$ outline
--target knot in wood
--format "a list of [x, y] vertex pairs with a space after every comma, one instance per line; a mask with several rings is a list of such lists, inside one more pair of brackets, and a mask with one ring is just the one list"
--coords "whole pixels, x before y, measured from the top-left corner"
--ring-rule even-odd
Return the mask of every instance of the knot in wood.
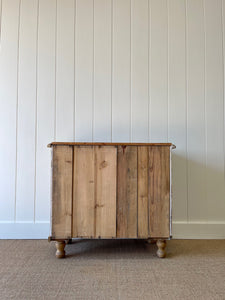
[[95, 207], [95, 209], [99, 207], [100, 209], [100, 207], [104, 207], [103, 203], [102, 205], [98, 204], [96, 204]]
[[100, 165], [100, 169], [104, 168], [108, 165], [107, 160], [106, 162], [105, 160], [101, 162]]

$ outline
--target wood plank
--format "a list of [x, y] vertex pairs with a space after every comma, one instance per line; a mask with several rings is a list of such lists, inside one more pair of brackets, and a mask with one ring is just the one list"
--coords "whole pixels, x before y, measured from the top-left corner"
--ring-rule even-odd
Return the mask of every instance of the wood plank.
[[72, 232], [73, 237], [94, 237], [95, 233], [95, 209], [94, 188], [95, 184], [94, 163], [94, 154], [93, 147], [74, 147], [74, 167], [73, 190], [73, 234]]
[[148, 90], [148, 82], [149, 78], [148, 73], [148, 9], [148, 0], [132, 0], [131, 3], [131, 141], [149, 141], [148, 114], [149, 103]]
[[225, 208], [225, 196], [224, 159], [224, 139], [225, 135], [224, 130], [224, 76], [223, 71], [224, 59], [222, 49], [223, 44], [221, 30], [222, 21], [221, 14], [222, 7], [220, 0], [212, 1], [207, 0], [204, 2], [205, 8], [205, 80], [205, 110], [206, 150], [206, 167], [205, 171], [206, 181], [206, 198], [204, 204], [207, 209], [207, 214], [204, 219], [210, 222], [224, 222], [225, 218], [224, 214]]
[[[94, 61], [93, 94], [94, 99], [93, 116], [93, 141], [111, 141], [111, 84], [111, 77], [112, 68], [111, 63], [112, 47], [111, 43], [112, 39], [111, 35], [112, 31], [112, 14], [111, 10], [112, 2], [108, 0], [94, 0]], [[85, 112], [85, 116], [88, 114]]]
[[139, 146], [138, 149], [138, 237], [141, 238], [146, 238], [149, 236], [148, 215], [149, 207], [148, 209], [149, 201], [148, 175], [149, 155], [149, 147], [145, 146]]
[[137, 238], [137, 147], [123, 146], [118, 146], [118, 154], [117, 181], [117, 237], [122, 238]]
[[38, 0], [22, 0], [20, 10], [19, 44], [18, 67], [18, 116], [17, 139], [17, 183], [16, 190], [16, 221], [21, 222], [33, 222], [35, 213], [34, 209], [35, 197], [35, 175], [36, 143], [35, 139], [36, 133], [37, 84], [37, 32], [38, 26], [37, 22], [38, 10]]
[[168, 125], [168, 56], [168, 30], [167, 1], [163, 0], [152, 0], [149, 2], [150, 10], [150, 28], [149, 32], [150, 44], [150, 55], [149, 59], [150, 59], [149, 65], [150, 69], [150, 84], [150, 94], [149, 118], [150, 129], [149, 127], [150, 135], [150, 141], [158, 142], [163, 141], [167, 141], [168, 137], [167, 135]]
[[72, 220], [72, 173], [73, 165], [72, 167], [73, 159], [73, 148], [68, 146], [59, 147], [54, 145], [53, 152], [53, 175], [52, 198], [52, 238], [71, 238]]
[[[189, 0], [187, 3], [187, 44], [187, 95], [187, 119], [187, 163], [187, 184], [185, 189], [181, 182], [183, 177], [181, 169], [182, 164], [185, 163], [184, 155], [181, 154], [179, 149], [172, 162], [174, 173], [177, 175], [173, 177], [173, 220], [178, 221], [205, 221], [207, 216], [206, 195], [206, 178], [205, 174], [206, 168], [205, 164], [206, 160], [205, 105], [205, 55], [203, 55], [205, 52], [205, 23], [203, 1]], [[177, 108], [173, 115], [177, 117]], [[184, 202], [185, 197], [187, 200]]]
[[170, 146], [174, 148], [176, 148], [176, 146], [171, 143], [108, 143], [96, 142], [92, 143], [84, 142], [77, 142], [73, 143], [67, 142], [53, 142], [49, 144], [48, 143], [48, 147], [50, 147], [54, 145], [63, 145], [80, 146], [107, 146], [105, 145], [112, 146]]
[[[191, 101], [197, 107], [202, 98], [197, 99], [190, 96], [189, 91], [186, 96], [187, 87], [191, 93], [188, 86], [194, 82], [198, 85], [198, 81], [200, 84], [201, 78], [199, 73], [192, 73], [192, 68], [190, 71], [189, 50], [186, 51], [186, 38], [190, 40], [190, 35], [189, 28], [187, 29], [190, 18], [186, 19], [186, 7], [185, 0], [171, 0], [167, 2], [168, 4], [168, 26], [169, 44], [168, 56], [169, 60], [168, 79], [169, 84], [168, 97], [169, 112], [168, 115], [168, 139], [178, 144], [176, 152], [172, 157], [173, 163], [173, 220], [187, 220], [187, 161], [186, 157], [187, 149], [187, 133], [189, 133], [187, 129], [187, 113], [186, 108]], [[195, 64], [196, 71], [204, 58], [202, 54], [201, 41], [204, 37], [204, 35], [200, 36], [194, 32], [193, 38], [196, 39], [190, 45], [188, 40], [188, 47], [197, 54], [198, 59]], [[191, 18], [197, 16], [197, 23], [201, 28], [201, 23], [198, 19], [200, 16], [196, 6], [196, 11], [191, 12]], [[201, 1], [190, 0], [186, 2], [188, 7], [193, 1], [197, 6], [201, 6]], [[196, 129], [190, 131], [192, 138], [198, 130], [198, 126]], [[188, 120], [195, 114], [195, 112], [188, 113]], [[189, 64], [187, 70], [185, 64]], [[188, 80], [186, 82], [186, 76], [189, 76]], [[188, 55], [187, 62], [186, 59], [186, 53]], [[196, 46], [195, 41], [199, 41]], [[202, 55], [200, 60], [200, 58], [198, 54]], [[190, 59], [193, 60], [193, 54]], [[186, 36], [186, 30], [188, 33]], [[201, 85], [199, 87], [201, 90]]]
[[149, 187], [150, 191], [149, 214], [149, 228], [151, 237], [161, 237], [168, 238], [170, 235], [170, 147], [149, 147]]
[[17, 79], [18, 65], [17, 61], [18, 55], [18, 33], [20, 5], [20, 0], [10, 0], [2, 1], [1, 32], [0, 70], [0, 138], [0, 179], [1, 177], [0, 184], [1, 197], [0, 206], [0, 221], [14, 221], [15, 217], [15, 195], [16, 163], [16, 149], [17, 117]]
[[56, 113], [55, 119], [56, 117], [55, 140], [61, 140], [74, 141], [74, 29], [74, 18], [75, 4], [74, 0], [65, 0], [63, 1], [57, 1], [57, 14], [56, 21], [57, 19], [56, 38], [56, 109], [55, 107]]
[[75, 53], [75, 66], [76, 70], [75, 79], [75, 135], [77, 141], [92, 141], [93, 109], [93, 39], [93, 10], [94, 0], [76, 0], [76, 23], [75, 42], [76, 46]]
[[45, 168], [50, 165], [51, 158], [50, 151], [46, 151], [46, 145], [49, 141], [54, 139], [54, 122], [55, 114], [54, 116], [55, 100], [55, 33], [56, 11], [56, 2], [51, 0], [39, 0], [39, 14], [38, 37], [38, 57], [37, 66], [38, 72], [37, 83], [38, 87], [37, 102], [37, 138], [36, 171], [36, 191], [35, 214], [35, 221], [41, 222], [45, 221], [49, 221], [50, 201], [50, 168]]
[[95, 233], [95, 237], [99, 237], [106, 238], [116, 237], [116, 192], [117, 154], [117, 147], [95, 147], [95, 174], [96, 172], [95, 181], [95, 205], [96, 223], [95, 221], [96, 228]]
[[131, 65], [130, 62], [130, 6], [131, 5], [130, 0], [114, 0], [113, 3], [113, 49], [112, 68], [113, 72], [112, 85], [112, 141], [121, 141], [126, 142], [130, 141], [130, 130], [131, 116], [130, 111], [131, 105], [130, 100], [131, 88], [130, 75], [131, 77], [130, 70]]

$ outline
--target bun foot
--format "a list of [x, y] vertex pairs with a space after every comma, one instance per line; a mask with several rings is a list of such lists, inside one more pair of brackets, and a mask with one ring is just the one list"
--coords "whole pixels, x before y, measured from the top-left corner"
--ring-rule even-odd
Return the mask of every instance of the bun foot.
[[164, 258], [166, 255], [165, 246], [166, 248], [166, 241], [161, 239], [158, 239], [156, 243], [158, 248], [157, 252], [157, 256], [160, 258]]
[[55, 254], [57, 258], [64, 258], [65, 256], [65, 249], [64, 251], [65, 245], [65, 241], [56, 241], [56, 250], [57, 248], [56, 254]]
[[64, 242], [67, 244], [72, 244], [72, 239], [69, 239]]
[[145, 241], [149, 244], [155, 244], [156, 242], [156, 240], [154, 239], [149, 238]]

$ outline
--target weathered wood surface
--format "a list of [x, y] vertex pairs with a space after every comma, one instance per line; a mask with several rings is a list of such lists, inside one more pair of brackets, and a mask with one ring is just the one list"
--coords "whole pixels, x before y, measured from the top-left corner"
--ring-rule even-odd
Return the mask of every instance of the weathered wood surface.
[[117, 170], [117, 238], [137, 238], [137, 147], [125, 146], [118, 146], [118, 155], [117, 159], [118, 163]]
[[52, 225], [52, 236], [55, 238], [71, 238], [72, 207], [72, 174], [73, 152], [73, 148], [68, 146], [56, 146], [53, 148], [52, 169]]
[[96, 146], [92, 147], [84, 147], [74, 147], [74, 163], [73, 212], [73, 237], [95, 237], [110, 238], [116, 236], [116, 161], [117, 153], [115, 147], [100, 147]]
[[94, 154], [93, 147], [74, 147], [74, 163], [73, 186], [73, 237], [95, 237], [95, 200], [94, 195], [95, 181], [94, 160]]
[[170, 146], [146, 146], [139, 146], [75, 146], [53, 145], [53, 189], [52, 212], [52, 238], [57, 239], [76, 237], [95, 238], [170, 238]]
[[148, 187], [149, 182], [148, 178], [149, 172], [148, 173], [149, 165], [149, 147], [145, 146], [139, 146], [138, 149], [138, 237], [141, 238], [145, 238], [149, 236], [149, 220], [148, 216], [149, 210], [149, 185]]
[[96, 225], [96, 229], [95, 236], [98, 237], [107, 238], [116, 237], [116, 190], [117, 158], [117, 151], [116, 147], [95, 147], [95, 203]]
[[149, 223], [150, 237], [161, 237], [170, 238], [170, 147], [154, 147], [149, 147], [149, 188], [150, 192], [149, 213]]
[[172, 146], [174, 148], [176, 148], [176, 146], [171, 143], [119, 143], [95, 142], [53, 142], [47, 145], [49, 147], [57, 145], [78, 146], [170, 146], [168, 147]]

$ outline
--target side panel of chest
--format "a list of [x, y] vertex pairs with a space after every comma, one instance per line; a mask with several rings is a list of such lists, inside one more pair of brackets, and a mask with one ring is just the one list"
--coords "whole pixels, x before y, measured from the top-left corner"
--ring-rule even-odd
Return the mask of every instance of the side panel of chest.
[[89, 146], [70, 146], [54, 145], [53, 149], [52, 188], [52, 239], [59, 239], [80, 237], [93, 238], [166, 238], [170, 238], [170, 146], [164, 146]]

